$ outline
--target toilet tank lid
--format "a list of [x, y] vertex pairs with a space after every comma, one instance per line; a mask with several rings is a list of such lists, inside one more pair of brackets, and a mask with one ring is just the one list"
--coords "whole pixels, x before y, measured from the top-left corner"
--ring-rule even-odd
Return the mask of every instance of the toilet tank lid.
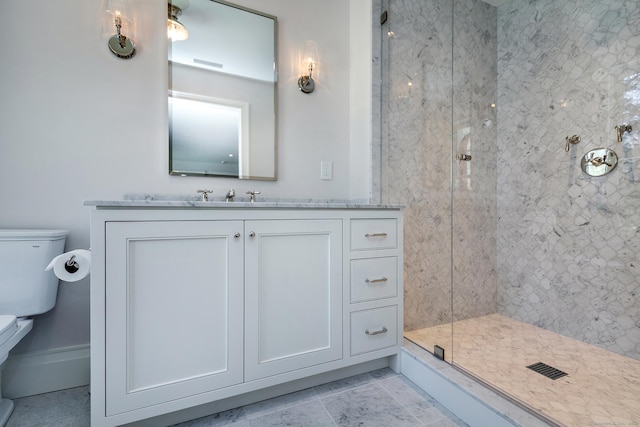
[[0, 240], [58, 240], [67, 237], [69, 233], [67, 230], [57, 229], [0, 229]]

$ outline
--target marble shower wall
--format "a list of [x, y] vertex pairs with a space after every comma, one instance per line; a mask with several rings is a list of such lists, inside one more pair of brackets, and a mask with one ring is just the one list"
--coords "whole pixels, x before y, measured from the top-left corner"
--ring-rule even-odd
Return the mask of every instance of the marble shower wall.
[[[379, 114], [381, 151], [378, 181], [382, 203], [405, 203], [405, 329], [416, 329], [497, 311], [514, 318], [635, 358], [640, 358], [640, 188], [640, 5], [634, 0], [510, 0], [497, 9], [475, 0], [376, 0], [373, 23], [378, 22], [380, 10], [389, 10], [389, 21], [376, 36], [382, 41], [374, 53], [374, 81], [382, 84], [374, 88], [382, 107]], [[617, 169], [606, 177], [592, 178], [581, 173], [580, 159], [588, 150], [600, 147], [614, 148], [620, 159]], [[620, 143], [615, 140], [615, 125], [630, 123], [634, 128]], [[565, 136], [580, 135], [583, 141], [565, 152]], [[473, 155], [472, 162], [450, 162], [457, 151]], [[497, 98], [497, 109], [488, 106]], [[454, 317], [451, 312], [452, 281]]]
[[[450, 322], [452, 318], [451, 305], [451, 249], [453, 243], [455, 262], [454, 294], [456, 319], [496, 311], [495, 246], [495, 111], [488, 106], [496, 99], [496, 26], [495, 9], [478, 0], [455, 0], [455, 28], [451, 0], [383, 0], [374, 3], [374, 24], [379, 21], [379, 10], [388, 10], [389, 19], [379, 35], [374, 31], [374, 38], [381, 36], [379, 51], [374, 50], [374, 82], [378, 71], [382, 75], [381, 100], [381, 202], [405, 204], [404, 244], [405, 328], [410, 330]], [[452, 162], [452, 138], [463, 152], [474, 156], [472, 162]], [[452, 69], [454, 62], [461, 72], [456, 82], [461, 86], [455, 93], [456, 107], [452, 112]], [[452, 34], [455, 30], [459, 52], [452, 55]], [[458, 190], [453, 201], [451, 195], [452, 178]], [[452, 215], [452, 204], [461, 208]], [[452, 219], [455, 230], [452, 238]]]
[[496, 121], [497, 77], [497, 9], [482, 1], [456, 1], [452, 3], [454, 10], [453, 59], [453, 108], [454, 154], [471, 154], [472, 161], [453, 161], [453, 167], [453, 315], [455, 321], [497, 312], [496, 245], [496, 187], [497, 125]]
[[[498, 210], [497, 233], [498, 269], [498, 311], [502, 314], [635, 358], [640, 358], [640, 140], [640, 4], [636, 1], [610, 0], [511, 0], [498, 8]], [[618, 152], [619, 164], [611, 174], [596, 178], [582, 174], [579, 160], [587, 151], [599, 147], [608, 147]], [[633, 132], [625, 134], [623, 142], [617, 142], [614, 127], [623, 123], [632, 124]], [[583, 141], [565, 152], [565, 136], [580, 135]]]

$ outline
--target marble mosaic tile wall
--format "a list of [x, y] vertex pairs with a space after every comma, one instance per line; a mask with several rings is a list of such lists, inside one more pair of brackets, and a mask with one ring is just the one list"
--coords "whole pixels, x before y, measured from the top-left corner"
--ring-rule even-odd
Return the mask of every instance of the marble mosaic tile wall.
[[[497, 161], [498, 203], [497, 239], [498, 263], [498, 309], [500, 313], [634, 358], [640, 357], [640, 131], [640, 3], [636, 1], [608, 0], [510, 0], [498, 9], [498, 157]], [[608, 147], [616, 151], [620, 159], [617, 169], [605, 177], [589, 177], [580, 170], [580, 157], [596, 147]], [[625, 134], [622, 142], [617, 142], [614, 127], [623, 123], [633, 124], [633, 132]], [[565, 136], [580, 135], [582, 141], [565, 152]]]
[[[374, 70], [380, 66], [384, 84], [381, 91], [382, 113], [381, 199], [383, 203], [405, 203], [405, 330], [451, 322], [451, 247], [456, 248], [455, 287], [457, 319], [496, 311], [495, 242], [495, 111], [487, 106], [496, 98], [495, 39], [495, 9], [478, 0], [456, 0], [455, 29], [451, 0], [384, 0], [375, 3], [388, 12], [389, 20], [382, 28], [381, 58], [374, 56]], [[452, 133], [457, 144], [475, 158], [473, 162], [452, 165]], [[456, 93], [456, 102], [461, 105], [452, 114], [452, 61], [465, 73], [460, 75], [461, 90]], [[461, 50], [452, 56], [452, 34], [455, 30]], [[453, 201], [450, 190], [452, 179], [460, 190]], [[452, 217], [452, 204], [462, 207]], [[456, 231], [452, 240], [452, 219]], [[374, 14], [374, 25], [379, 16]]]
[[497, 9], [482, 1], [476, 0], [457, 1], [453, 2], [454, 13], [453, 56], [453, 134], [454, 154], [468, 154], [472, 156], [472, 161], [453, 160], [453, 321], [495, 313], [497, 308], [496, 247], [496, 183], [497, 129], [496, 116], [497, 82]]
[[386, 203], [401, 203], [407, 206], [404, 212], [404, 303], [405, 329], [414, 329], [449, 322], [451, 318], [450, 232], [451, 222], [450, 178], [451, 174], [451, 58], [452, 13], [450, 0], [383, 0], [383, 7], [388, 11], [389, 19], [382, 32], [388, 35], [382, 46], [387, 48], [386, 57], [387, 64], [383, 68], [383, 117], [385, 117], [382, 148], [381, 185], [382, 201]]
[[[382, 203], [405, 203], [405, 329], [415, 329], [496, 312], [635, 358], [640, 358], [640, 190], [637, 183], [640, 178], [640, 4], [632, 0], [511, 0], [496, 9], [476, 0], [377, 0], [374, 24], [381, 10], [389, 10], [389, 23], [382, 27], [379, 56], [374, 55], [383, 84], [379, 88], [381, 148], [379, 184]], [[620, 159], [617, 169], [606, 177], [588, 177], [580, 170], [580, 159], [587, 151], [600, 147], [614, 148]], [[635, 128], [617, 143], [614, 126], [629, 123]], [[582, 141], [565, 152], [565, 136], [581, 135]], [[450, 162], [457, 152], [472, 154], [472, 162]], [[452, 281], [454, 317], [451, 312]], [[497, 97], [497, 108], [489, 107]]]

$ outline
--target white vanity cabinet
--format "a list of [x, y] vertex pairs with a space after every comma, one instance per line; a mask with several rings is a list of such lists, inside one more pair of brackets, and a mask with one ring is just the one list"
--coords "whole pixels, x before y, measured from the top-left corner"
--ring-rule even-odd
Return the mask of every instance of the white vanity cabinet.
[[243, 335], [243, 243], [233, 235], [242, 231], [243, 223], [239, 221], [126, 221], [106, 223], [105, 328], [106, 349], [105, 360], [106, 416], [113, 415], [243, 382], [243, 344], [237, 338]]
[[402, 225], [401, 218], [386, 217], [378, 218], [355, 217], [350, 219], [350, 268], [349, 272], [350, 310], [349, 325], [350, 357], [390, 348], [394, 348], [402, 337], [402, 314], [398, 312], [403, 306], [398, 302], [402, 295]]
[[248, 221], [245, 226], [246, 239], [245, 284], [245, 380], [249, 381], [340, 359], [342, 355], [342, 221], [337, 219], [318, 220], [292, 220]]
[[317, 384], [319, 373], [344, 371], [371, 363], [388, 366], [399, 352], [402, 322], [402, 218], [400, 209], [292, 209], [259, 207], [165, 206], [150, 209], [148, 204], [87, 202], [94, 207], [91, 213], [92, 268], [91, 273], [91, 372], [92, 427], [116, 426], [266, 390], [312, 377]]

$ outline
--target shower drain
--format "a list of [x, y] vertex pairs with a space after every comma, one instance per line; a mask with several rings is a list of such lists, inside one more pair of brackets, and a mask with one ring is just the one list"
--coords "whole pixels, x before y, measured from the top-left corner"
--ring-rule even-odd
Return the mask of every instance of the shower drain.
[[533, 364], [526, 367], [530, 369], [545, 376], [554, 380], [569, 375], [562, 371], [541, 362]]

